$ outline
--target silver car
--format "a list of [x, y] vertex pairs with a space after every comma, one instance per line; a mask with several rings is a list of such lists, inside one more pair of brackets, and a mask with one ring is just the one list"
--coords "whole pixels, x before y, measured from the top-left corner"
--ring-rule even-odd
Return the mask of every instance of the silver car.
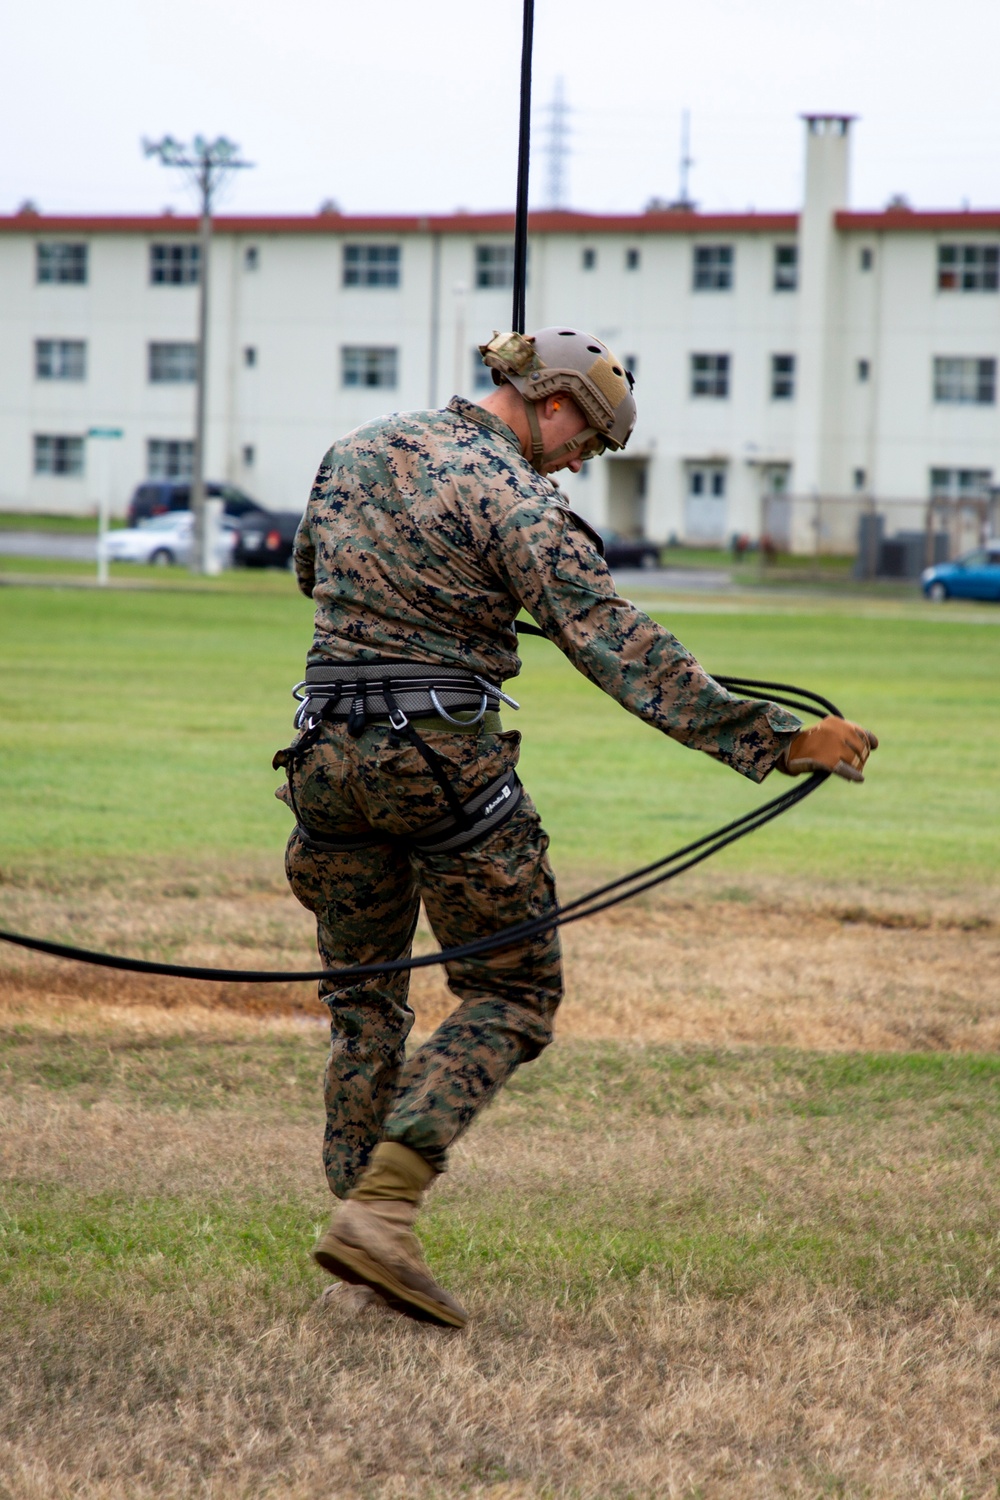
[[[155, 566], [190, 565], [192, 552], [193, 518], [191, 511], [174, 511], [141, 520], [135, 527], [108, 532], [104, 542], [104, 554], [108, 561], [150, 564]], [[236, 539], [236, 525], [230, 517], [222, 516], [218, 541], [218, 561], [222, 567], [230, 567]]]

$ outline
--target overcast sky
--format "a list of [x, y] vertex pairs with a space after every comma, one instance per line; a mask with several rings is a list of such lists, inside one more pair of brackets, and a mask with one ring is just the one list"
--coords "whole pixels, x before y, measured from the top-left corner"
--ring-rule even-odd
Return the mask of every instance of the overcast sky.
[[[141, 136], [227, 134], [256, 165], [233, 182], [222, 211], [312, 213], [328, 197], [348, 212], [409, 212], [511, 207], [514, 196], [521, 0], [281, 0], [49, 0], [43, 5], [11, 2], [0, 24], [1, 213], [31, 199], [44, 212], [183, 211], [191, 202], [175, 175], [141, 155]], [[892, 193], [905, 193], [916, 207], [1000, 207], [1000, 2], [992, 0], [769, 0], [536, 0], [534, 204], [546, 201], [545, 108], [560, 75], [572, 110], [567, 205], [588, 210], [640, 210], [650, 197], [676, 194], [681, 110], [691, 110], [693, 196], [704, 209], [795, 208], [801, 199], [801, 111], [855, 112], [852, 205], [881, 207]]]

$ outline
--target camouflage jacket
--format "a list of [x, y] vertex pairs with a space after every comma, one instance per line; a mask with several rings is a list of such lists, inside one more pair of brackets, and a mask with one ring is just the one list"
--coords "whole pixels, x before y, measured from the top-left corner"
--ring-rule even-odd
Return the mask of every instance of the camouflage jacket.
[[369, 422], [330, 447], [321, 465], [294, 545], [298, 585], [317, 604], [310, 663], [388, 658], [463, 665], [498, 683], [517, 675], [520, 668], [513, 622], [522, 607], [583, 674], [630, 711], [680, 742], [711, 754], [757, 782], [772, 768], [800, 720], [772, 703], [735, 698], [716, 683], [672, 634], [618, 594], [609, 571], [580, 521], [566, 507], [554, 485], [531, 469], [511, 428], [488, 411], [456, 396], [444, 410], [391, 415]]

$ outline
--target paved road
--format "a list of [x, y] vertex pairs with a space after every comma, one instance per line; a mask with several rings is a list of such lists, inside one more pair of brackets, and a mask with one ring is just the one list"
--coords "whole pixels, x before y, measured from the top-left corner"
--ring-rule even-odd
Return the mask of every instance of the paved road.
[[686, 569], [654, 568], [650, 569], [620, 569], [613, 574], [619, 590], [627, 597], [633, 592], [640, 593], [655, 591], [724, 591], [734, 587], [728, 571], [707, 569]]
[[31, 557], [45, 559], [96, 562], [96, 535], [24, 530], [0, 531], [0, 555]]

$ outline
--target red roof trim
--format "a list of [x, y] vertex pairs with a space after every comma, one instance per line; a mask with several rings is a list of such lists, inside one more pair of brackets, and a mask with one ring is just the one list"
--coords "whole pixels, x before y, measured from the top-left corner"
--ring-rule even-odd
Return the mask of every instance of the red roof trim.
[[[608, 215], [553, 210], [532, 213], [528, 226], [535, 234], [618, 234], [636, 236], [653, 233], [706, 234], [795, 234], [799, 221], [796, 213], [707, 213], [661, 210], [640, 214]], [[360, 234], [513, 234], [514, 218], [509, 212], [422, 216], [358, 216], [324, 213], [308, 216], [218, 216], [213, 223], [217, 233], [248, 235], [291, 234], [355, 235]], [[196, 234], [199, 222], [192, 216], [92, 216], [48, 215], [24, 212], [0, 217], [0, 233], [57, 234]], [[873, 212], [840, 211], [834, 216], [837, 229], [847, 232], [1000, 231], [1000, 210], [938, 211], [891, 209]]]
[[836, 226], [839, 230], [861, 232], [899, 232], [969, 231], [976, 232], [1000, 230], [1000, 210], [913, 210], [896, 208], [877, 212], [861, 212], [843, 211], [836, 214]]
[[[446, 216], [357, 216], [323, 213], [312, 216], [218, 216], [214, 221], [215, 231], [224, 234], [385, 234], [432, 233], [513, 234], [514, 218], [512, 212], [455, 214]], [[570, 211], [533, 212], [529, 222], [531, 232], [576, 234], [617, 233], [636, 236], [651, 233], [796, 233], [798, 215], [773, 213], [705, 214], [683, 211], [660, 210], [648, 213], [624, 215], [587, 214]], [[61, 216], [24, 213], [0, 217], [0, 232], [43, 234], [139, 233], [156, 235], [197, 233], [198, 221], [194, 216]]]

